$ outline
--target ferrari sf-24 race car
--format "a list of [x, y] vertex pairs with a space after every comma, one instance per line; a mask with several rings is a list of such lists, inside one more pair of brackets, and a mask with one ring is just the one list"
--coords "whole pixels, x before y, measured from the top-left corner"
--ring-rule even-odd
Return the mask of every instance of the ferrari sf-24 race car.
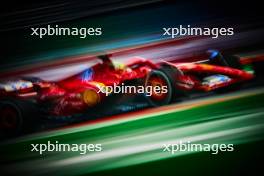
[[253, 78], [253, 74], [243, 70], [237, 56], [223, 56], [219, 51], [211, 51], [208, 57], [201, 61], [182, 63], [163, 61], [156, 63], [143, 58], [132, 58], [127, 64], [117, 64], [110, 59], [110, 55], [104, 55], [98, 56], [100, 62], [77, 74], [59, 81], [53, 82], [43, 80], [33, 77], [22, 77], [15, 80], [8, 80], [0, 84], [0, 123], [1, 131], [5, 133], [17, 133], [20, 131], [27, 130], [28, 126], [38, 118], [42, 116], [58, 117], [63, 116], [70, 116], [74, 114], [80, 114], [99, 105], [108, 98], [103, 91], [97, 91], [110, 86], [124, 84], [128, 82], [138, 84], [145, 86], [157, 86], [159, 87], [166, 86], [166, 91], [158, 93], [154, 91], [148, 96], [144, 96], [151, 106], [160, 106], [165, 105], [177, 100], [180, 97], [189, 92], [196, 91], [201, 91], [205, 92], [212, 91], [221, 91], [236, 88], [240, 83]]

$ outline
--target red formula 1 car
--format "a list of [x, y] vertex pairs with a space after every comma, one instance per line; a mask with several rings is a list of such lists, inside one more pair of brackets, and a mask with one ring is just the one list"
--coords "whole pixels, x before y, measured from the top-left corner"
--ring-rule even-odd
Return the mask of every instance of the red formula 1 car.
[[141, 83], [143, 87], [155, 87], [166, 88], [166, 91], [154, 91], [157, 89], [150, 89], [146, 98], [149, 103], [154, 106], [159, 106], [169, 104], [185, 93], [193, 91], [218, 91], [228, 89], [235, 86], [239, 83], [253, 78], [253, 74], [243, 71], [239, 62], [239, 58], [232, 56], [226, 58], [216, 51], [211, 51], [209, 58], [200, 62], [186, 63], [176, 63], [163, 61], [159, 63], [155, 64], [149, 60], [138, 58], [132, 58], [130, 62], [126, 64], [117, 64], [111, 61], [108, 55], [98, 56], [101, 62], [91, 67], [80, 73], [57, 82], [48, 82], [37, 78], [23, 77], [16, 80], [9, 80], [0, 84], [0, 123], [1, 131], [15, 133], [27, 128], [29, 124], [41, 115], [48, 116], [70, 116], [77, 113], [84, 113], [87, 109], [91, 109], [105, 101], [108, 97], [106, 96], [108, 88], [113, 86], [124, 85], [128, 82], [136, 80]]

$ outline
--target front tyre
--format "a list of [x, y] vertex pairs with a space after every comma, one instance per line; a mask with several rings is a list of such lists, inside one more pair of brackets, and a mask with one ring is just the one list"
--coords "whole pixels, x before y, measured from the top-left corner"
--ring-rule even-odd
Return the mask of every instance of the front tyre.
[[226, 62], [227, 66], [228, 66], [232, 68], [238, 69], [242, 69], [242, 64], [240, 62], [240, 58], [238, 56], [232, 55], [224, 55], [224, 61]]
[[[240, 62], [240, 58], [238, 56], [232, 55], [224, 55], [223, 59], [226, 64], [227, 67], [230, 67], [236, 69], [240, 69], [241, 71], [242, 67], [242, 64]], [[236, 83], [234, 84], [233, 84], [227, 87], [220, 88], [215, 90], [216, 93], [221, 93], [219, 94], [226, 93], [234, 91], [241, 89], [241, 88], [243, 84], [241, 83]]]

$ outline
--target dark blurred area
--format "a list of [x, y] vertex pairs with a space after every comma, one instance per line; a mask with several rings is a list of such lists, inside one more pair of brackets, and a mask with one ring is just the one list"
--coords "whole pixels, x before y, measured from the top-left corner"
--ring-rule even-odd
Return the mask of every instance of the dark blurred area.
[[[131, 34], [124, 37], [134, 37], [137, 35], [141, 35], [158, 32], [162, 26], [172, 26], [178, 24], [186, 24], [190, 23], [195, 24], [218, 25], [225, 26], [234, 25], [254, 29], [263, 28], [264, 24], [263, 8], [260, 1], [204, 1], [162, 0], [110, 0], [106, 1], [100, 0], [79, 0], [71, 1], [67, 0], [27, 1], [1, 1], [0, 26], [1, 48], [1, 65], [18, 62], [30, 56], [37, 56], [48, 51], [54, 51], [60, 49], [64, 49], [86, 45], [92, 45], [92, 41], [72, 39], [58, 38], [40, 39], [30, 36], [31, 31], [30, 27], [39, 27], [51, 24], [57, 24], [65, 26], [79, 24], [83, 26], [95, 25], [104, 27], [106, 32], [104, 38], [100, 38], [97, 42], [102, 43], [121, 38], [120, 34], [126, 33]], [[258, 43], [257, 46], [262, 46], [262, 43]]]
[[257, 18], [263, 18], [263, 9], [261, 1], [231, 1], [225, 0], [214, 2], [216, 1], [205, 1], [197, 0], [199, 1], [191, 0], [187, 1], [179, 0], [107, 0], [109, 1], [97, 0], [58, 0], [50, 1], [52, 0], [43, 1], [45, 0], [35, 1], [31, 0], [23, 1], [16, 1], [12, 0], [8, 1], [1, 1], [1, 7], [0, 18], [1, 16], [0, 32], [18, 29], [22, 29], [26, 27], [48, 24], [56, 22], [69, 21], [96, 15], [100, 15], [117, 11], [123, 10], [127, 11], [130, 10], [134, 11], [141, 8], [151, 8], [164, 5], [175, 6], [182, 6], [186, 14], [191, 13], [195, 10], [197, 13], [206, 14], [211, 17], [235, 17], [239, 20], [253, 20]]
[[83, 0], [79, 0], [71, 1], [67, 0], [43, 1], [12, 1], [12, 0], [4, 3], [1, 10], [1, 19], [2, 23], [0, 25], [1, 32], [3, 31], [7, 31], [26, 28], [27, 27], [42, 25], [58, 22], [73, 20], [89, 16], [96, 15], [122, 9], [126, 9], [154, 3], [161, 0], [110, 0], [106, 1], [98, 0], [88, 0], [90, 1]]

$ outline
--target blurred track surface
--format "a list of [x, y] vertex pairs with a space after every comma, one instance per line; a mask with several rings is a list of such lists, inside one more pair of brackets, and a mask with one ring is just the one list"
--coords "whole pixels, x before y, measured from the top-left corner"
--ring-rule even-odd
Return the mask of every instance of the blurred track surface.
[[[220, 96], [212, 96], [152, 109], [148, 109], [111, 117], [98, 121], [92, 121], [56, 130], [34, 134], [6, 142], [1, 145], [1, 150], [2, 154], [1, 163], [9, 174], [13, 173], [29, 173], [32, 175], [43, 175], [61, 172], [60, 175], [78, 175], [102, 171], [111, 169], [124, 167], [182, 156], [193, 153], [194, 152], [178, 152], [171, 154], [167, 152], [163, 152], [162, 144], [176, 143], [179, 141], [190, 141], [193, 143], [230, 143], [235, 144], [235, 153], [236, 151], [236, 146], [245, 143], [263, 140], [264, 128], [264, 115], [263, 88], [249, 89]], [[48, 139], [52, 142], [59, 141], [59, 143], [79, 144], [86, 143], [101, 143], [103, 147], [103, 152], [90, 152], [84, 155], [80, 155], [79, 152], [46, 152], [41, 155], [36, 152], [30, 152], [31, 148], [30, 143], [47, 143]], [[18, 150], [18, 148], [23, 148], [23, 150]]]

